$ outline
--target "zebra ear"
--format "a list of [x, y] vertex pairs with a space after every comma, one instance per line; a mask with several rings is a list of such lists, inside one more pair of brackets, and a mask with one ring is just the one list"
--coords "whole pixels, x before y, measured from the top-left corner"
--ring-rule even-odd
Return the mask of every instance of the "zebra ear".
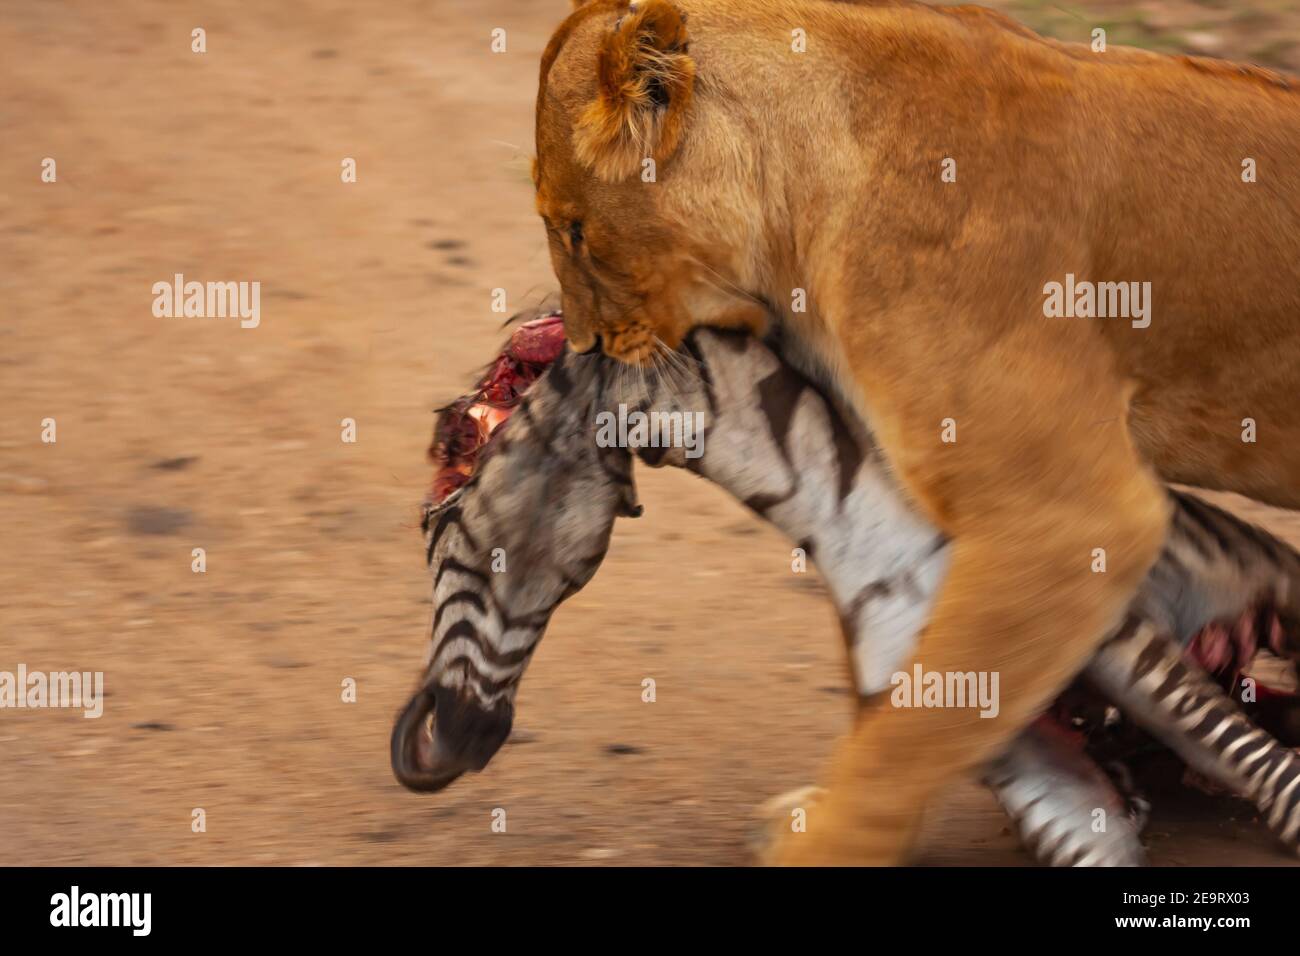
[[423, 501], [421, 507], [421, 529], [427, 535], [433, 523], [439, 515], [455, 502], [461, 495], [463, 488], [458, 488], [440, 500], [435, 500], [436, 493], [430, 492]]
[[624, 486], [617, 514], [622, 517], [639, 518], [644, 512], [644, 508], [639, 501], [634, 480], [631, 473], [631, 466], [629, 461], [629, 468], [628, 483]]

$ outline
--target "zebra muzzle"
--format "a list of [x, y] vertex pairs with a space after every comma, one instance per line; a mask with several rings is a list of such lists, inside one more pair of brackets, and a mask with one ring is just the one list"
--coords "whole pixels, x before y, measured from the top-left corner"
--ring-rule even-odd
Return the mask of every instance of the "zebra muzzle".
[[406, 788], [419, 792], [441, 791], [464, 773], [481, 771], [509, 735], [513, 714], [513, 707], [504, 701], [492, 710], [484, 710], [476, 699], [459, 694], [456, 690], [427, 684], [414, 693], [395, 723], [391, 738], [391, 764], [395, 777]]

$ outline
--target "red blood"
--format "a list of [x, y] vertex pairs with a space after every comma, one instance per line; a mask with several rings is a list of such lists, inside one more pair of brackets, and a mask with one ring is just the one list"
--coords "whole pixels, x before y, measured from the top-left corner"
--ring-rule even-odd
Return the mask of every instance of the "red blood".
[[469, 479], [469, 474], [457, 471], [453, 469], [445, 468], [437, 473], [432, 486], [431, 495], [432, 500], [435, 504], [444, 500]]
[[[1211, 674], [1234, 673], [1246, 667], [1254, 657], [1259, 647], [1259, 635], [1257, 631], [1260, 611], [1256, 608], [1250, 608], [1230, 623], [1216, 622], [1209, 625], [1194, 637], [1186, 652]], [[1269, 613], [1269, 638], [1272, 634], [1276, 615]]]
[[1207, 626], [1194, 637], [1186, 652], [1210, 674], [1219, 674], [1234, 662], [1235, 657], [1231, 637], [1226, 627], [1220, 624], [1215, 623]]
[[436, 505], [469, 480], [485, 447], [535, 381], [563, 353], [564, 335], [562, 316], [553, 314], [527, 322], [515, 329], [504, 349], [493, 361], [473, 392], [458, 399], [442, 412], [437, 422], [429, 457], [437, 467], [430, 497]]
[[518, 364], [507, 356], [503, 355], [496, 360], [493, 367], [480, 384], [481, 392], [480, 403], [498, 406], [512, 406], [517, 402], [520, 395], [519, 387], [523, 378]]
[[547, 366], [558, 358], [564, 348], [564, 330], [562, 316], [555, 314], [542, 317], [523, 324], [514, 332], [505, 350], [506, 355], [518, 361]]

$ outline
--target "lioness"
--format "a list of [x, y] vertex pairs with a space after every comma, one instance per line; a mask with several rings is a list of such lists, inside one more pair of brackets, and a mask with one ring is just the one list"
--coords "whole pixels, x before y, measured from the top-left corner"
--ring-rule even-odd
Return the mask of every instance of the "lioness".
[[[871, 425], [915, 506], [953, 541], [951, 566], [915, 657], [928, 672], [998, 671], [1001, 683], [1000, 717], [982, 720], [974, 710], [868, 708], [834, 754], [822, 827], [788, 840], [778, 859], [788, 863], [899, 862], [927, 801], [950, 778], [988, 761], [1078, 671], [1130, 600], [1159, 550], [1168, 516], [1157, 478], [1238, 491], [1275, 505], [1300, 506], [1300, 425], [1289, 409], [1300, 381], [1300, 93], [1270, 72], [1209, 60], [1053, 43], [987, 10], [798, 0], [590, 0], [563, 21], [543, 53], [537, 107], [536, 199], [562, 288], [566, 330], [574, 346], [645, 364], [698, 323], [780, 332], [791, 357], [849, 401]], [[1061, 287], [1150, 282], [1143, 318], [1058, 317]]]

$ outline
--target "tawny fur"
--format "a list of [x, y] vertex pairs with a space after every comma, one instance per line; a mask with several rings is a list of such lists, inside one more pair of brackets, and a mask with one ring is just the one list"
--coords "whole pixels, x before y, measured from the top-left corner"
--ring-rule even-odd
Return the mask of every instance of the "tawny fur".
[[[644, 159], [662, 159], [676, 150], [693, 88], [694, 64], [686, 52], [687, 45], [684, 19], [675, 8], [661, 3], [624, 16], [603, 44], [599, 56], [599, 98], [586, 107], [573, 134], [577, 159], [605, 180], [619, 180], [641, 171]], [[666, 101], [662, 108], [655, 108], [660, 101]]]
[[[983, 9], [796, 0], [645, 0], [584, 3], [560, 26], [543, 57], [537, 119], [537, 208], [546, 221], [571, 341], [635, 363], [702, 323], [761, 330], [775, 320], [798, 355], [869, 420], [913, 503], [954, 542], [952, 567], [916, 656], [928, 671], [999, 670], [1003, 710], [994, 721], [956, 710], [869, 710], [835, 752], [826, 811], [837, 822], [818, 838], [791, 842], [786, 862], [899, 862], [925, 804], [945, 782], [989, 758], [1076, 673], [1131, 597], [1163, 541], [1167, 510], [1148, 461], [1164, 479], [1236, 491], [1277, 505], [1300, 506], [1300, 299], [1300, 93], [1270, 72], [1111, 47], [1104, 53], [1047, 40]], [[1045, 318], [1043, 287], [1070, 274], [1087, 281], [1151, 282], [1152, 325], [1140, 330], [1125, 319]], [[627, 137], [609, 137], [604, 155], [576, 146], [586, 130], [616, 123], [659, 139], [643, 146], [657, 164], [653, 183], [628, 173]], [[636, 70], [656, 71], [661, 89], [690, 89], [664, 105], [637, 95]], [[628, 16], [665, 29], [615, 29]], [[943, 159], [957, 161], [957, 182], [941, 181]], [[1245, 417], [1256, 421], [1257, 441], [1240, 440]], [[1106, 573], [1090, 570], [1096, 548], [1106, 549]], [[1255, 160], [1258, 182], [1242, 182], [1244, 159]], [[941, 441], [944, 419], [956, 422], [957, 442]], [[617, 88], [606, 81], [609, 62], [625, 72]], [[805, 31], [806, 52], [792, 51], [793, 30]]]

